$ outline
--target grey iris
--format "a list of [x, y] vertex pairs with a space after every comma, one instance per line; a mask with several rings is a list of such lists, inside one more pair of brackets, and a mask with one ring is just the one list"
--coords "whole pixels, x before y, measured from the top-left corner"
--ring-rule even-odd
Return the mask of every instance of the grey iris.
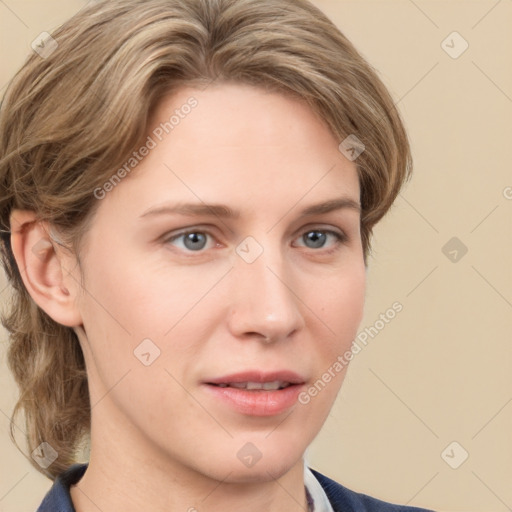
[[184, 236], [184, 244], [188, 249], [193, 250], [200, 250], [205, 247], [206, 241], [206, 235], [199, 233], [189, 233]]
[[306, 243], [307, 239], [313, 243], [314, 244], [310, 247], [319, 248], [323, 246], [325, 242], [326, 234], [318, 231], [310, 231], [303, 237]]

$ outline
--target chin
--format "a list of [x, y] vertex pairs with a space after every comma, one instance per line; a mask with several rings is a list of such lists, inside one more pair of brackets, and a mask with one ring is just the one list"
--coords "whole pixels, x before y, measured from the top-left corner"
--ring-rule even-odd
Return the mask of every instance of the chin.
[[223, 481], [227, 483], [245, 483], [249, 484], [256, 483], [271, 482], [282, 477], [292, 469], [302, 458], [302, 456], [295, 460], [283, 461], [272, 460], [265, 463], [261, 460], [254, 466], [252, 468], [234, 467], [228, 478], [222, 478]]
[[251, 483], [273, 481], [280, 478], [301, 462], [306, 447], [296, 446], [294, 442], [289, 445], [282, 443], [276, 444], [267, 440], [259, 443], [255, 440], [254, 444], [250, 441], [242, 443], [235, 453], [235, 464], [232, 458], [226, 462], [227, 470], [224, 476], [231, 471], [228, 481], [235, 483]]

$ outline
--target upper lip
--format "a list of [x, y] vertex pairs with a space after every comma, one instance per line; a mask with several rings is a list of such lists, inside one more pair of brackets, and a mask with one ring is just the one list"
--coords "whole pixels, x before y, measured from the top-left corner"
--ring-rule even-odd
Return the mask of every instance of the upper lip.
[[279, 381], [286, 382], [292, 384], [303, 384], [306, 380], [295, 372], [288, 370], [271, 371], [273, 372], [257, 370], [249, 370], [207, 380], [206, 384], [216, 384], [243, 383], [247, 382], [264, 383]]

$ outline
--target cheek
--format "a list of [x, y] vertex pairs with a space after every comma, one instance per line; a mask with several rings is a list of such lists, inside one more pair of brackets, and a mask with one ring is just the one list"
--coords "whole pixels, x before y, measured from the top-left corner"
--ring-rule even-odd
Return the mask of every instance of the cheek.
[[[208, 338], [213, 326], [222, 316], [219, 312], [219, 304], [226, 304], [227, 296], [220, 297], [218, 284], [226, 273], [226, 268], [197, 267], [181, 268], [158, 262], [139, 261], [135, 258], [129, 259], [120, 252], [102, 261], [101, 255], [88, 263], [88, 268], [95, 269], [86, 281], [87, 290], [84, 295], [83, 316], [92, 351], [89, 357], [94, 359], [101, 380], [109, 387], [129, 369], [132, 373], [129, 380], [136, 378], [134, 372], [145, 371], [144, 378], [150, 388], [161, 389], [154, 380], [154, 372], [167, 368], [180, 379], [190, 371], [190, 365], [200, 356], [203, 344]], [[162, 378], [168, 390], [169, 375], [165, 373]], [[150, 363], [148, 367], [142, 365]]]
[[324, 279], [321, 286], [315, 287], [314, 296], [310, 290], [308, 304], [313, 312], [324, 325], [324, 329], [336, 340], [332, 345], [332, 350], [338, 350], [348, 345], [353, 341], [362, 320], [364, 309], [366, 276], [365, 271], [364, 266], [354, 266], [351, 272], [347, 272], [340, 276]]
[[[315, 375], [310, 385], [299, 397], [300, 406], [309, 411], [309, 415], [315, 417], [319, 429], [327, 417], [341, 387], [351, 360], [353, 356], [349, 354], [363, 316], [364, 310], [366, 275], [364, 266], [353, 266], [353, 271], [341, 276], [323, 281], [323, 286], [311, 297], [313, 302], [311, 308], [313, 312], [311, 323], [312, 327], [311, 334], [316, 360]], [[316, 332], [326, 333], [323, 343], [318, 343]]]
[[122, 330], [134, 338], [155, 336], [160, 338], [166, 335], [180, 319], [187, 315], [219, 278], [216, 271], [205, 273], [196, 268], [185, 269], [139, 259], [128, 252], [124, 253], [120, 251], [103, 255], [98, 251], [94, 259], [87, 262], [90, 274], [86, 280], [85, 308], [89, 310], [89, 316], [93, 318], [97, 315], [112, 327]]

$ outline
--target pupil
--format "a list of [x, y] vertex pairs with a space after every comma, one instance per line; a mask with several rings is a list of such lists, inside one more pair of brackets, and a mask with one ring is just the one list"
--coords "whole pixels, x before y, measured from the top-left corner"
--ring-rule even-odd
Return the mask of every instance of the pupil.
[[325, 242], [326, 235], [327, 234], [316, 231], [311, 231], [313, 232], [309, 232], [306, 236], [309, 241], [313, 242], [313, 247], [318, 248], [323, 246]]
[[[184, 242], [186, 247], [190, 249], [202, 249], [204, 246], [206, 242], [206, 238], [204, 235], [195, 233], [190, 233], [185, 236], [185, 240]], [[198, 243], [199, 241], [199, 245], [197, 245]]]

